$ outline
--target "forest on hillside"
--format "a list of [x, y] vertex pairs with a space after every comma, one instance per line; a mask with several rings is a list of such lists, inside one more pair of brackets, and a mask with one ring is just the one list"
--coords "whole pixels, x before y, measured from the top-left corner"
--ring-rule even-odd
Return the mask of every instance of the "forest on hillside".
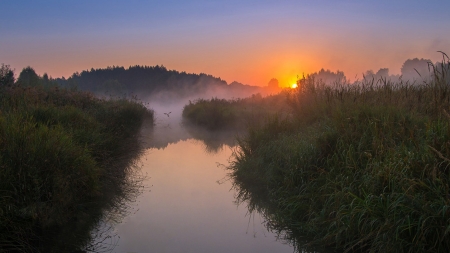
[[260, 87], [245, 85], [235, 82], [229, 84], [220, 78], [209, 75], [203, 73], [197, 74], [169, 70], [163, 66], [141, 66], [138, 65], [127, 68], [115, 66], [101, 69], [93, 69], [75, 73], [67, 79], [63, 78], [56, 79], [60, 85], [70, 88], [75, 88], [92, 92], [101, 96], [137, 96], [142, 99], [150, 97], [156, 97], [162, 99], [170, 99], [186, 97], [205, 96], [240, 97], [262, 92]]

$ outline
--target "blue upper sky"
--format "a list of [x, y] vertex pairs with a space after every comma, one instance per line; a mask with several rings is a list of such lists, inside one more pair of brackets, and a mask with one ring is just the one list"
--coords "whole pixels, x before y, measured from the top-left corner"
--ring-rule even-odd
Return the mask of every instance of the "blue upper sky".
[[316, 71], [323, 67], [334, 71], [339, 69], [352, 76], [369, 69], [377, 70], [382, 67], [389, 67], [392, 73], [398, 73], [402, 63], [409, 58], [426, 58], [435, 60], [439, 58], [438, 50], [450, 52], [450, 34], [446, 32], [450, 19], [450, 1], [225, 1], [19, 1], [1, 0], [0, 5], [0, 63], [9, 64], [17, 70], [30, 65], [40, 73], [46, 72], [55, 77], [69, 75], [76, 71], [114, 65], [151, 65], [162, 64], [169, 68], [183, 71], [209, 73], [223, 78], [229, 82], [236, 80], [245, 83], [265, 85], [272, 76], [288, 82], [298, 74]]

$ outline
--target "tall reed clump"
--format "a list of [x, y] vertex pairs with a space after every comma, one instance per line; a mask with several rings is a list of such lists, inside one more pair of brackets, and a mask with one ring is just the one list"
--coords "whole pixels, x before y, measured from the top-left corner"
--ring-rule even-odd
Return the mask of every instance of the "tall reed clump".
[[119, 185], [126, 182], [120, 181], [126, 177], [126, 168], [117, 165], [130, 163], [130, 159], [122, 161], [124, 154], [129, 154], [131, 150], [139, 152], [136, 134], [145, 118], [153, 119], [153, 113], [137, 102], [126, 100], [100, 100], [87, 93], [62, 89], [55, 87], [45, 89], [41, 87], [22, 87], [14, 85], [0, 87], [0, 252], [66, 252], [77, 249], [89, 240], [89, 230], [85, 231], [85, 238], [80, 240], [74, 225], [69, 232], [67, 228], [69, 223], [80, 224], [90, 218], [90, 214], [95, 212], [97, 217], [105, 205], [93, 208], [93, 202], [100, 202], [111, 191], [120, 191], [125, 189]]
[[211, 130], [230, 126], [236, 124], [236, 111], [231, 106], [232, 102], [224, 99], [213, 98], [210, 100], [200, 99], [193, 102], [193, 104], [190, 100], [188, 104], [184, 106], [182, 116], [188, 119], [193, 123], [207, 128]]
[[189, 101], [189, 104], [185, 105], [183, 109], [183, 118], [187, 119], [189, 123], [204, 127], [209, 130], [228, 129], [232, 128], [237, 129], [244, 128], [250, 123], [262, 122], [268, 115], [281, 111], [285, 111], [287, 107], [285, 100], [285, 93], [282, 94], [274, 95], [263, 98], [259, 93], [243, 99], [228, 99], [230, 100], [216, 98], [208, 99], [198, 99], [193, 102]]
[[261, 126], [252, 126], [245, 138], [241, 139], [229, 169], [237, 194], [237, 202], [246, 202], [251, 210], [259, 210], [267, 217], [269, 228], [290, 231], [298, 249], [308, 250], [308, 246], [324, 245], [348, 252], [450, 252], [450, 114], [450, 96], [449, 61], [445, 54], [443, 62], [439, 66], [431, 65], [434, 76], [432, 82], [421, 84], [370, 80], [351, 85], [337, 84], [333, 87], [323, 85], [309, 78], [299, 79], [299, 89], [288, 98], [294, 117], [274, 117]]

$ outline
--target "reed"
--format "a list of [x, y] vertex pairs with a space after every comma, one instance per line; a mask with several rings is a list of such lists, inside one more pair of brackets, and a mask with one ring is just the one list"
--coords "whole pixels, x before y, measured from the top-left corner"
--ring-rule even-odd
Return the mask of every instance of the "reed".
[[326, 245], [340, 251], [351, 252], [448, 252], [450, 248], [450, 124], [450, 99], [449, 58], [443, 53], [443, 63], [437, 66], [429, 65], [435, 77], [427, 83], [390, 82], [385, 80], [365, 80], [351, 85], [338, 83], [333, 86], [326, 86], [310, 78], [306, 77], [298, 81], [299, 89], [288, 96], [288, 102], [292, 110], [292, 117], [273, 117], [264, 124], [252, 126], [245, 137], [239, 140], [239, 146], [234, 153], [229, 175], [237, 192], [237, 201], [248, 205], [251, 210], [258, 210], [266, 216], [269, 228], [281, 231], [287, 230], [299, 250], [308, 250], [308, 246]]
[[286, 111], [287, 107], [286, 100], [285, 101], [286, 94], [284, 93], [276, 95], [272, 95], [264, 98], [259, 94], [252, 95], [251, 97], [240, 99], [231, 99], [229, 100], [216, 98], [208, 99], [200, 99], [193, 101], [189, 101], [189, 104], [185, 105], [183, 109], [183, 118], [187, 120], [187, 122], [198, 126], [201, 126], [209, 130], [240, 129], [245, 129], [248, 124], [255, 124], [262, 121], [269, 115], [281, 112]]
[[[89, 230], [102, 215], [100, 211], [119, 205], [113, 198], [126, 198], [134, 187], [127, 187], [131, 181], [127, 173], [134, 157], [140, 152], [137, 133], [145, 117], [153, 121], [153, 112], [147, 109], [140, 102], [129, 100], [106, 100], [98, 99], [87, 93], [55, 87], [22, 87], [13, 85], [0, 87], [0, 252], [67, 252], [81, 247], [90, 240]], [[116, 196], [110, 192], [122, 193]], [[82, 229], [84, 235], [79, 234]]]

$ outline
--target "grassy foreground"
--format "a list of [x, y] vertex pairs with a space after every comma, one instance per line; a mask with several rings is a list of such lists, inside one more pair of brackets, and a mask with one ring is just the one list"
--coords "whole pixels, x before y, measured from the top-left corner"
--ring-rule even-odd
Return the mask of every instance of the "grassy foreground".
[[87, 224], [92, 218], [91, 214], [95, 212], [98, 219], [102, 208], [106, 208], [107, 202], [102, 206], [93, 207], [92, 203], [99, 202], [106, 197], [111, 198], [113, 192], [125, 194], [127, 166], [132, 161], [125, 155], [138, 152], [136, 135], [144, 119], [153, 120], [153, 113], [137, 102], [128, 100], [99, 100], [88, 93], [38, 85], [23, 86], [10, 84], [0, 86], [0, 252], [69, 252], [88, 243], [90, 227], [84, 228], [85, 238], [80, 238], [79, 232], [81, 224]]
[[392, 83], [382, 80], [364, 81], [358, 84], [348, 85], [324, 86], [307, 77], [299, 81], [299, 89], [288, 98], [293, 117], [273, 117], [262, 125], [253, 125], [246, 136], [239, 140], [239, 147], [235, 152], [233, 161], [229, 168], [239, 202], [248, 204], [250, 210], [260, 210], [268, 220], [268, 226], [277, 230], [288, 230], [300, 251], [308, 246], [325, 245], [345, 252], [450, 252], [450, 95], [449, 60], [445, 58], [443, 64], [432, 68], [434, 80], [425, 84]]

